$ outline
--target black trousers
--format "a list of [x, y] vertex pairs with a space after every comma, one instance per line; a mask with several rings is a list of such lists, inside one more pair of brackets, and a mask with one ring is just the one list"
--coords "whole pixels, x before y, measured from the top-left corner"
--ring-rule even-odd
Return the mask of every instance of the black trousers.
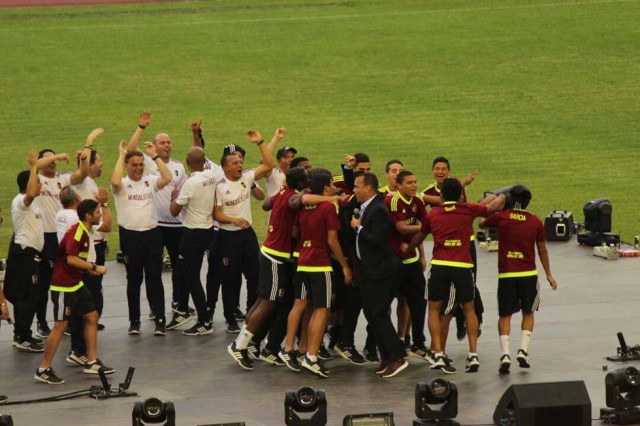
[[358, 319], [362, 310], [362, 296], [354, 277], [354, 282], [348, 285], [344, 283], [344, 275], [341, 267], [339, 263], [332, 259], [332, 265], [334, 273], [336, 285], [336, 305], [340, 307], [343, 312], [343, 321], [341, 335], [338, 336], [343, 345], [347, 347], [355, 347], [354, 337], [357, 326]]
[[4, 290], [5, 297], [14, 305], [14, 338], [17, 340], [24, 340], [32, 337], [31, 327], [36, 311], [36, 307], [40, 284], [39, 279], [40, 268], [43, 261], [40, 252], [32, 248], [27, 248], [23, 249], [11, 240], [7, 262], [7, 268], [5, 277]]
[[209, 248], [213, 239], [214, 229], [191, 229], [184, 227], [182, 233], [177, 268], [181, 277], [179, 281], [181, 285], [179, 291], [178, 310], [185, 313], [188, 311], [188, 306], [189, 294], [192, 298], [198, 315], [198, 322], [202, 324], [208, 321], [207, 312], [206, 296], [200, 279], [200, 275], [205, 251]]
[[207, 308], [212, 311], [215, 309], [218, 299], [221, 283], [221, 275], [222, 259], [219, 247], [219, 230], [215, 227], [211, 244], [208, 250], [208, 268], [206, 280]]
[[47, 322], [46, 317], [47, 305], [49, 297], [49, 287], [59, 245], [56, 232], [51, 233], [45, 233], [44, 236], [45, 243], [42, 252], [43, 261], [40, 269], [39, 282], [36, 306], [36, 313], [37, 321], [40, 323]]
[[147, 297], [152, 310], [156, 317], [156, 321], [165, 321], [164, 294], [164, 289], [161, 276], [162, 270], [162, 259], [163, 249], [160, 231], [156, 228], [145, 231], [131, 231], [119, 226], [120, 244], [123, 253], [127, 276], [127, 296], [130, 322], [140, 322], [140, 290], [144, 277]]
[[182, 283], [180, 282], [182, 278], [181, 274], [177, 270], [177, 264], [182, 236], [183, 228], [182, 226], [178, 227], [158, 226], [161, 233], [163, 246], [166, 247], [169, 256], [172, 269], [172, 302], [178, 302], [180, 289], [182, 288]]
[[406, 352], [404, 346], [400, 340], [394, 327], [389, 314], [389, 309], [397, 290], [397, 276], [392, 276], [380, 279], [372, 279], [361, 272], [359, 286], [362, 297], [363, 310], [368, 323], [367, 330], [372, 333], [380, 351], [381, 359], [387, 361], [394, 361], [402, 357], [406, 357]]
[[[83, 274], [83, 282], [91, 294], [98, 315], [101, 316], [103, 309], [104, 303], [102, 283], [103, 275], [91, 275], [86, 270]], [[69, 319], [69, 330], [71, 334], [71, 349], [77, 353], [86, 354], [86, 346], [84, 338], [84, 321], [82, 316], [72, 315]], [[105, 241], [95, 244], [96, 260], [97, 265], [104, 265], [106, 259], [107, 241]]]
[[402, 277], [398, 289], [398, 294], [405, 297], [411, 314], [412, 332], [413, 345], [418, 346], [424, 346], [426, 341], [424, 332], [426, 312], [426, 303], [425, 294], [426, 280], [423, 273], [421, 263], [419, 261], [408, 264], [403, 264], [402, 271]]
[[240, 302], [240, 295], [243, 273], [247, 283], [247, 311], [251, 308], [257, 299], [257, 292], [259, 277], [259, 247], [256, 235], [252, 227], [244, 230], [234, 231], [219, 230], [219, 238], [218, 245], [221, 256], [221, 277], [224, 312], [225, 318], [229, 321], [234, 320], [234, 311]]

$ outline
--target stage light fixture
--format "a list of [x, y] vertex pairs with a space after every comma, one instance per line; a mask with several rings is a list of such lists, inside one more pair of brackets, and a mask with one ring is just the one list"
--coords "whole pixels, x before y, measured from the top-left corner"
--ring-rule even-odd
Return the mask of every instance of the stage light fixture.
[[583, 210], [585, 218], [585, 230], [590, 232], [599, 233], [604, 233], [611, 232], [612, 214], [612, 206], [608, 199], [604, 198], [597, 199], [591, 200], [584, 205]]
[[393, 413], [389, 412], [387, 413], [374, 413], [362, 414], [348, 415], [344, 417], [343, 422], [343, 426], [394, 426]]
[[602, 408], [600, 412], [602, 420], [613, 424], [623, 425], [630, 424], [636, 424], [640, 423], [640, 386], [640, 372], [634, 367], [631, 366], [608, 373], [605, 378], [605, 383], [606, 403], [608, 408]]
[[163, 423], [163, 426], [175, 426], [175, 409], [172, 401], [164, 401], [154, 397], [134, 403], [132, 415], [132, 426], [138, 426]]
[[5, 414], [0, 414], [0, 426], [12, 426], [14, 425], [13, 420], [11, 415]]
[[413, 426], [459, 426], [460, 424], [452, 419], [456, 417], [458, 412], [457, 389], [455, 383], [447, 381], [443, 379], [436, 379], [430, 383], [420, 382], [416, 385], [415, 392], [415, 413], [418, 419], [413, 422]]
[[285, 397], [285, 422], [287, 426], [322, 426], [326, 425], [327, 419], [327, 403], [324, 390], [316, 390], [310, 387], [302, 387], [294, 391], [292, 390], [287, 391]]

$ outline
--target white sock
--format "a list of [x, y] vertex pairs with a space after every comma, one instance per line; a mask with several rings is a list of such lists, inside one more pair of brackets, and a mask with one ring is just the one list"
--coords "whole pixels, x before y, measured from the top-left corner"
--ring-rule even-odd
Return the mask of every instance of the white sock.
[[246, 349], [251, 340], [252, 336], [253, 338], [253, 333], [249, 332], [244, 324], [238, 336], [235, 341], [237, 350], [238, 349]]
[[503, 354], [509, 355], [510, 351], [509, 346], [509, 335], [500, 335], [500, 343], [501, 349]]
[[528, 349], [530, 342], [532, 334], [532, 332], [527, 330], [522, 330], [521, 350], [522, 349], [528, 353]]
[[442, 352], [437, 352], [439, 353], [435, 353], [435, 357], [443, 357], [444, 355], [444, 353]]
[[474, 356], [478, 357], [476, 356], [478, 356], [477, 353], [473, 353], [469, 352], [468, 354], [468, 358], [470, 358]]
[[308, 359], [312, 362], [317, 362], [317, 356], [315, 355], [311, 355], [307, 352], [306, 356], [307, 356]]

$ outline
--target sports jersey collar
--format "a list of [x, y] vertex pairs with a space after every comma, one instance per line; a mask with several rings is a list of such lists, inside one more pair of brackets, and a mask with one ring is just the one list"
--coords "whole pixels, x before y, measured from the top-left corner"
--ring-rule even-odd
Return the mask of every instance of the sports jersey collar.
[[403, 200], [407, 205], [410, 205], [413, 199], [413, 197], [411, 197], [407, 200], [406, 198], [402, 196], [402, 194], [398, 191], [396, 194], [399, 198]]
[[455, 201], [446, 201], [448, 202], [443, 202], [442, 205], [448, 205], [457, 204], [457, 202]]

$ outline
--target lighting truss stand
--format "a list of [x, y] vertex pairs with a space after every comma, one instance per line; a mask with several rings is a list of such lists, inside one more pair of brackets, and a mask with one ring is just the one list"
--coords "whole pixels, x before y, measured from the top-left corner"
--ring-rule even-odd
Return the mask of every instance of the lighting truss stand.
[[129, 367], [126, 377], [124, 382], [119, 384], [117, 390], [112, 389], [102, 369], [99, 370], [99, 376], [103, 387], [98, 387], [89, 395], [99, 400], [120, 397], [127, 397], [138, 396], [137, 392], [128, 391], [130, 386], [135, 369], [134, 367]]
[[627, 346], [627, 345], [622, 332], [618, 332], [617, 335], [620, 345], [617, 349], [617, 356], [607, 356], [606, 359], [610, 361], [617, 362], [640, 360], [640, 345], [636, 345], [631, 347]]

